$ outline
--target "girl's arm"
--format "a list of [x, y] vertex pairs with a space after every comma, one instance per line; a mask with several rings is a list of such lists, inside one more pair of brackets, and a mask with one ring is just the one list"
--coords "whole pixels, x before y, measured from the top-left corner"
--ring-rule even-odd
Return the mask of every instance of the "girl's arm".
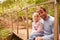
[[38, 27], [37, 32], [42, 32], [44, 28], [42, 23], [39, 23]]

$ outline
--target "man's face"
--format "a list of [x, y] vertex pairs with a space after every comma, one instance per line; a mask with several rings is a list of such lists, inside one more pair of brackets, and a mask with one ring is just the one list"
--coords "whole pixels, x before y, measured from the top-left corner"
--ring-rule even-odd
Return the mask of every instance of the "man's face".
[[47, 15], [47, 13], [42, 9], [41, 8], [38, 12], [41, 18], [46, 19]]

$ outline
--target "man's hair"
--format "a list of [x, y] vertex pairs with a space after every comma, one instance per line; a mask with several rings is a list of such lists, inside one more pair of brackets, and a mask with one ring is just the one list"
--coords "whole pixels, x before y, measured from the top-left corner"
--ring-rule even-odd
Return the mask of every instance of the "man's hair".
[[46, 9], [43, 7], [39, 7], [37, 11], [35, 12], [39, 12], [40, 10], [41, 9], [46, 12]]
[[39, 7], [42, 9], [46, 12], [46, 9], [43, 7]]

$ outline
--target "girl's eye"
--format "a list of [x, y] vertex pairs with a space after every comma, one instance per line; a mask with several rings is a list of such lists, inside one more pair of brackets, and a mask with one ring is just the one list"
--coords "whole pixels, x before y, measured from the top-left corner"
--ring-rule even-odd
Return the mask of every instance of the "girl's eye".
[[38, 15], [34, 17], [40, 17]]
[[42, 11], [39, 13], [44, 13]]
[[35, 16], [38, 17], [40, 16]]

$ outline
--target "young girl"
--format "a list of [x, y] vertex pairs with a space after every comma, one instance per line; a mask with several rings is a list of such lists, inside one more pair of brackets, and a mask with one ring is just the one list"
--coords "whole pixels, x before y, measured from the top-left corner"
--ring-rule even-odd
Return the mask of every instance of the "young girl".
[[43, 21], [40, 17], [38, 13], [34, 13], [33, 16], [32, 28], [32, 33], [34, 33], [30, 36], [29, 40], [36, 40], [34, 39], [38, 36], [43, 36], [44, 32], [43, 33], [44, 28], [43, 25]]

